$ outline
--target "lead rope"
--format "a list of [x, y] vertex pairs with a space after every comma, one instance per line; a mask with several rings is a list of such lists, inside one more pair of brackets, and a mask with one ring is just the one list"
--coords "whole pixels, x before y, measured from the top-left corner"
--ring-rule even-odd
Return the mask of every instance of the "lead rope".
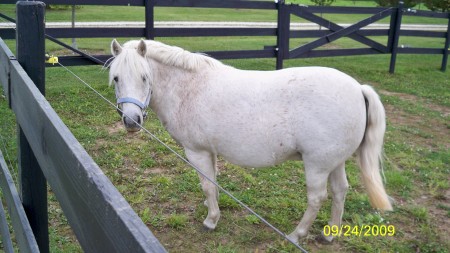
[[265, 224], [285, 239], [291, 243], [297, 248], [303, 252], [308, 253], [305, 249], [293, 241], [284, 233], [271, 224], [261, 216], [254, 211], [249, 207], [226, 190], [222, 187], [216, 182], [208, 177], [203, 172], [181, 155], [145, 128], [139, 123], [127, 115], [117, 106], [96, 90], [77, 75], [59, 62], [57, 62], [59, 65], [70, 73], [77, 79], [99, 96], [110, 105], [137, 124], [145, 132], [152, 138], [162, 145], [177, 156], [181, 160], [186, 163], [194, 169], [201, 175], [206, 179], [212, 183], [219, 189], [224, 193], [231, 198], [248, 211], [259, 219]]

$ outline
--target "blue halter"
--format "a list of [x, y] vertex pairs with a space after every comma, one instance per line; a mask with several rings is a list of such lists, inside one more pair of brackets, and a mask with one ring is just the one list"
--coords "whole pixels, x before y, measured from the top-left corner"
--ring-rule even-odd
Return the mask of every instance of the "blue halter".
[[128, 103], [132, 103], [136, 105], [142, 109], [143, 111], [146, 107], [147, 106], [143, 104], [143, 103], [136, 99], [129, 97], [124, 97], [122, 98], [118, 98], [117, 100], [117, 104]]
[[[127, 97], [117, 98], [117, 104], [119, 109], [119, 106], [124, 103], [131, 103], [136, 105], [141, 108], [144, 118], [146, 117], [147, 113], [145, 110], [148, 106], [150, 102], [151, 94], [150, 90], [149, 93], [146, 99], [145, 103], [143, 103], [140, 101], [136, 99], [131, 97]], [[118, 110], [117, 110], [120, 116], [122, 116], [122, 111], [118, 109]]]

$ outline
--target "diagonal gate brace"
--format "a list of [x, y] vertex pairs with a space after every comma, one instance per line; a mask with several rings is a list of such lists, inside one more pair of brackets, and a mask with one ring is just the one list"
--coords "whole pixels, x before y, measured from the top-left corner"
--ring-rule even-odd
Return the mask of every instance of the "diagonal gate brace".
[[293, 14], [322, 26], [324, 26], [334, 32], [316, 40], [306, 44], [293, 50], [289, 54], [289, 58], [296, 58], [303, 54], [316, 48], [336, 40], [343, 37], [347, 36], [380, 52], [384, 53], [388, 51], [387, 47], [377, 42], [360, 35], [357, 31], [363, 27], [382, 19], [392, 14], [392, 8], [387, 9], [348, 27], [345, 28], [323, 18], [317, 16], [301, 7], [297, 8], [294, 8], [291, 10]]

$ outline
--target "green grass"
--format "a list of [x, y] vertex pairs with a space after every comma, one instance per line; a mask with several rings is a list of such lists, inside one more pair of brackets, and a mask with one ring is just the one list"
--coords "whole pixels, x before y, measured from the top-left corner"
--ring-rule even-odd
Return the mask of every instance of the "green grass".
[[176, 229], [180, 229], [180, 230], [188, 224], [188, 218], [186, 215], [182, 214], [178, 214], [174, 213], [176, 214], [172, 214], [168, 217], [166, 222], [169, 227]]
[[[396, 93], [382, 95], [383, 102], [388, 107], [388, 128], [385, 147], [387, 159], [385, 171], [388, 191], [399, 204], [393, 213], [381, 214], [371, 209], [366, 195], [359, 179], [359, 170], [351, 160], [347, 165], [347, 173], [351, 188], [347, 197], [344, 223], [349, 225], [376, 224], [394, 224], [399, 233], [395, 238], [341, 238], [336, 242], [343, 252], [361, 251], [374, 252], [378, 250], [396, 249], [400, 252], [409, 251], [416, 247], [428, 253], [434, 248], [441, 250], [448, 246], [428, 209], [431, 204], [417, 205], [414, 201], [425, 195], [441, 204], [435, 208], [442, 209], [444, 204], [440, 203], [449, 187], [448, 180], [450, 157], [445, 139], [449, 117], [436, 109], [449, 107], [449, 74], [438, 71], [440, 57], [419, 55], [400, 55], [395, 76], [387, 74], [389, 56], [367, 56], [290, 60], [285, 62], [287, 67], [321, 65], [337, 68], [354, 76], [363, 83], [370, 83], [378, 89]], [[203, 248], [226, 252], [252, 251], [256, 248], [289, 251], [294, 250], [224, 194], [220, 195], [219, 203], [222, 210], [222, 217], [216, 232], [202, 233], [201, 224], [207, 212], [196, 173], [159, 145], [142, 133], [130, 136], [122, 129], [115, 110], [110, 108], [86, 88], [60, 68], [48, 68], [47, 73], [47, 98], [67, 125], [145, 222], [168, 249], [176, 252], [179, 247], [193, 252]], [[218, 180], [222, 185], [283, 231], [288, 232], [293, 229], [306, 208], [306, 196], [302, 164], [298, 162], [289, 162], [275, 168], [256, 170], [244, 169], [222, 161], [224, 168]], [[164, 39], [167, 43], [180, 45], [191, 50], [210, 49], [248, 48], [259, 47], [271, 42], [271, 38], [226, 38], [222, 40], [206, 39], [200, 43], [200, 39], [187, 40], [182, 38]], [[66, 227], [68, 222], [61, 222], [61, 210], [56, 207], [50, 209], [52, 245], [56, 251], [79, 251], [75, 239]], [[107, 73], [99, 67], [71, 67], [71, 69], [111, 100], [115, 100], [113, 88], [107, 85]], [[8, 137], [7, 146], [10, 154], [15, 154], [15, 126], [13, 118], [3, 98], [0, 102], [2, 122], [1, 134]], [[247, 69], [274, 69], [274, 59], [252, 59], [248, 60], [227, 60], [227, 64]], [[177, 151], [182, 151], [164, 130], [155, 115], [151, 113], [145, 126]], [[309, 233], [316, 236], [328, 222], [331, 202], [326, 201]], [[102, 40], [94, 42], [91, 50], [107, 49], [109, 40]], [[316, 251], [312, 236], [302, 242], [307, 249]], [[396, 118], [400, 115], [409, 119], [402, 122]], [[345, 41], [336, 46], [346, 46], [352, 43]], [[411, 97], [396, 96], [397, 92]], [[175, 240], [177, 245], [168, 243]]]

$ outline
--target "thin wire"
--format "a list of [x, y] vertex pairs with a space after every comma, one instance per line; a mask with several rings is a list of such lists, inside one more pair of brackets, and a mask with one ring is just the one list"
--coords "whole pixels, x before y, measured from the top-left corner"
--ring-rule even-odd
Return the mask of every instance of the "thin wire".
[[202, 171], [173, 149], [136, 121], [131, 117], [126, 114], [116, 105], [110, 101], [104, 96], [87, 83], [77, 75], [59, 62], [57, 63], [66, 70], [100, 97], [117, 110], [130, 119], [155, 140], [158, 142], [170, 151], [174, 153], [177, 157], [197, 171], [201, 175], [206, 179], [212, 183], [219, 189], [243, 207], [252, 214], [254, 215], [273, 230], [295, 246], [303, 252], [306, 253], [308, 252], [288, 237], [287, 235], [275, 227], [245, 204], [234, 196], [232, 194], [222, 187], [215, 181], [211, 179], [206, 175]]
[[[11, 156], [9, 154], [6, 144], [6, 137], [5, 139], [1, 133], [0, 134], [0, 138], [2, 141], [3, 148], [6, 155], [6, 159], [8, 160], [10, 166], [10, 170], [13, 171], [15, 167], [13, 166]], [[18, 182], [17, 174], [15, 173], [11, 173], [16, 182]]]
[[14, 168], [12, 162], [10, 161], [12, 161], [9, 155], [7, 148], [5, 139], [1, 133], [0, 134], [0, 139], [2, 140], [2, 144], [4, 151], [5, 155], [6, 153], [6, 158], [9, 162], [9, 164], [11, 167], [12, 170]]
[[[13, 167], [11, 156], [10, 156], [7, 148], [8, 148], [6, 144], [6, 138], [0, 133], [0, 137], [6, 158], [8, 160], [11, 171], [12, 170], [14, 169], [14, 165]], [[2, 127], [1, 129], [5, 128], [6, 130], [6, 122], [4, 122]], [[17, 174], [16, 173], [12, 173], [13, 176]], [[0, 17], [1, 19], [1, 15]], [[0, 150], [1, 152], [1, 148]], [[15, 179], [17, 179], [16, 177]], [[17, 183], [17, 180], [16, 181]]]

